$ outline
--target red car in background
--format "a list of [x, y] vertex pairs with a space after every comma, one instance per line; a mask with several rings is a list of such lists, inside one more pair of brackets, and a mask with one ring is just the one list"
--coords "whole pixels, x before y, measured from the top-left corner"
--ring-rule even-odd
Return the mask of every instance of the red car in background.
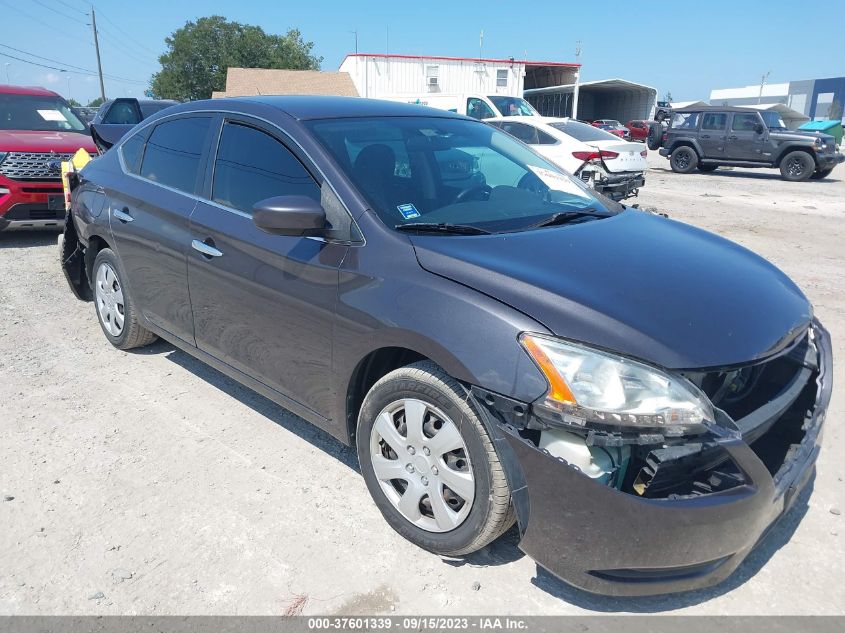
[[649, 121], [645, 120], [631, 120], [624, 125], [629, 131], [631, 136], [631, 140], [644, 142], [647, 140], [649, 132]]
[[60, 95], [42, 88], [0, 85], [0, 231], [20, 229], [52, 228], [59, 229], [64, 225], [65, 207], [60, 174], [51, 169], [50, 163], [57, 160], [67, 160], [82, 147], [94, 156], [98, 152], [86, 126], [74, 113], [69, 105]]
[[599, 119], [592, 122], [592, 125], [611, 133], [625, 140], [631, 140], [631, 135], [629, 130], [618, 121], [609, 119]]

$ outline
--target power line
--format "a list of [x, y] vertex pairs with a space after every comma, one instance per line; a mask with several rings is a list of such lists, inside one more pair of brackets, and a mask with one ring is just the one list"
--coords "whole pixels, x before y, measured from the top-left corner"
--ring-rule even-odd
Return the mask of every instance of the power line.
[[65, 18], [86, 26], [87, 26], [87, 23], [79, 19], [64, 12], [54, 8], [40, 0], [34, 0], [38, 5], [51, 11]]
[[115, 46], [115, 50], [124, 56], [135, 61], [143, 63], [145, 65], [150, 65], [152, 60], [142, 58], [139, 54], [121, 47], [121, 43], [112, 35], [103, 31], [102, 28], [98, 28], [98, 33], [101, 39]]
[[41, 56], [16, 48], [0, 43], [0, 47], [6, 48], [13, 51], [23, 54], [27, 55], [34, 58], [55, 63], [61, 64], [69, 68], [85, 72], [86, 73], [92, 73], [89, 69], [68, 64], [64, 62]]
[[[25, 63], [61, 72], [67, 72], [73, 74], [96, 76], [97, 72], [77, 67], [73, 67], [63, 68], [32, 61], [6, 53], [0, 51], [0, 56], [7, 57]], [[105, 74], [103, 76], [110, 79], [125, 82], [145, 85], [149, 82]], [[24, 54], [58, 64], [64, 63], [47, 58], [40, 57], [24, 51], [19, 51]], [[8, 48], [12, 48], [4, 45], [0, 45]]]
[[[37, 23], [43, 28], [44, 24], [43, 20], [34, 17], [16, 6], [4, 2], [4, 6], [17, 12], [27, 18]], [[74, 40], [77, 39], [70, 36], [70, 35], [57, 29], [54, 29], [55, 32], [51, 35], [60, 35], [60, 36], [70, 40]]]
[[113, 21], [98, 8], [97, 9], [100, 16], [126, 38], [140, 48], [155, 56], [156, 60], [160, 54], [145, 45], [128, 33], [126, 31]]
[[88, 15], [88, 13], [79, 9], [78, 8], [73, 6], [62, 0], [56, 0], [58, 3], [73, 11], [74, 11], [86, 16]]

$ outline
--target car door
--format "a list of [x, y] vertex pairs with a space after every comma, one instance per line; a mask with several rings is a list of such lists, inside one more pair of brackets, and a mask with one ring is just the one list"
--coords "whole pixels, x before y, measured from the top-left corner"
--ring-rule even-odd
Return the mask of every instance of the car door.
[[219, 120], [216, 148], [209, 163], [203, 198], [192, 215], [190, 224], [192, 247], [188, 260], [188, 276], [198, 348], [327, 419], [329, 419], [333, 394], [331, 375], [332, 333], [340, 265], [349, 247], [322, 239], [273, 235], [258, 229], [252, 221], [252, 206], [257, 202], [274, 196], [301, 195], [321, 201], [321, 186], [304, 164], [305, 158], [277, 128], [241, 116]]
[[204, 157], [209, 143], [212, 117], [206, 114], [186, 114], [163, 120], [151, 128], [145, 128], [128, 139], [120, 148], [122, 166], [127, 175], [120, 180], [120, 187], [108, 191], [110, 210], [110, 226], [129, 287], [137, 307], [150, 323], [189, 343], [194, 344], [193, 320], [187, 286], [186, 259], [190, 244], [189, 217], [197, 201], [196, 195], [204, 174]]
[[703, 154], [703, 158], [720, 158], [724, 156], [725, 144], [727, 135], [728, 113], [722, 112], [707, 112], [703, 114], [699, 136], [699, 141]]
[[725, 147], [725, 157], [734, 160], [763, 161], [762, 153], [764, 146], [764, 133], [757, 132], [758, 126], [762, 126], [765, 131], [762, 118], [757, 111], [746, 113], [732, 112], [730, 128]]

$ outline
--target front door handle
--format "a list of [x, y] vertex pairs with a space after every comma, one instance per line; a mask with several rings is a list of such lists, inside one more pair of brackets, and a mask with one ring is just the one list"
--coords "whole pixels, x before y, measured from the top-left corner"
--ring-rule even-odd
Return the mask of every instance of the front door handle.
[[732, 140], [738, 140], [739, 137], [735, 135], [732, 135], [727, 137], [729, 138], [727, 139]]
[[124, 206], [124, 210], [116, 209], [113, 212], [113, 216], [123, 223], [127, 223], [131, 222], [135, 219], [128, 213], [129, 209]]
[[198, 251], [206, 258], [219, 257], [223, 255], [223, 252], [215, 248], [213, 240], [207, 237], [206, 241], [193, 240], [191, 244], [192, 248]]

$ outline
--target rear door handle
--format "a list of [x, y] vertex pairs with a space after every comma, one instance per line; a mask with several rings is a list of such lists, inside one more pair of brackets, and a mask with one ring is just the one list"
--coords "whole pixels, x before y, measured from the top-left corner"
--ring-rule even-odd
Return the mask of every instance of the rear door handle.
[[123, 210], [117, 209], [113, 210], [113, 216], [123, 223], [126, 223], [134, 221], [134, 218], [128, 213], [129, 209], [125, 207]]
[[739, 137], [735, 135], [732, 135], [727, 138], [730, 140], [738, 140]]
[[201, 253], [205, 258], [218, 257], [223, 256], [223, 252], [214, 247], [213, 239], [209, 238], [205, 241], [193, 240], [191, 244], [192, 248]]

